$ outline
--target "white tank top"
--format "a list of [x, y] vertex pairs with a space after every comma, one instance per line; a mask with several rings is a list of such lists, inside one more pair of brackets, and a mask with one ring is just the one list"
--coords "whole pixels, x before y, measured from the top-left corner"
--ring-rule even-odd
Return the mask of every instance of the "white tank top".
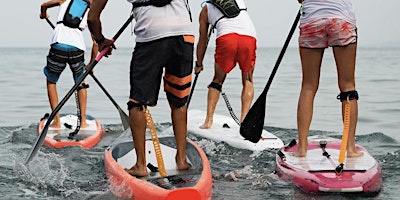
[[[80, 25], [79, 24], [80, 29], [69, 28], [62, 23], [58, 23], [55, 28], [52, 39], [51, 44], [57, 43], [61, 43], [69, 45], [74, 46], [86, 52], [86, 48], [82, 32], [82, 30], [86, 28], [87, 26], [87, 15], [89, 10], [88, 9], [84, 16]], [[60, 8], [57, 21], [58, 22], [62, 21], [65, 13], [69, 4], [71, 0], [66, 0], [65, 2], [60, 5]]]
[[[172, 36], [185, 35], [194, 35], [191, 19], [189, 12], [189, 5], [187, 4], [187, 0], [172, 0], [170, 4], [162, 7], [147, 6], [139, 7], [134, 9], [134, 16], [136, 23], [134, 28], [134, 32], [136, 36], [135, 42], [147, 42], [152, 41], [163, 38]], [[127, 1], [132, 3], [136, 2], [143, 2], [143, 0], [129, 0]]]
[[[252, 36], [252, 37], [256, 38], [256, 31], [253, 23], [247, 11], [242, 10], [237, 17], [233, 18], [229, 18], [225, 17], [218, 21], [216, 25], [216, 38], [217, 38], [230, 33], [236, 33], [242, 35]], [[210, 25], [214, 25], [216, 21], [222, 17], [223, 15], [220, 10], [211, 4], [207, 3], [208, 18]], [[246, 8], [245, 2], [242, 0], [236, 0], [237, 4], [238, 4], [239, 8], [244, 9]]]
[[356, 25], [355, 13], [353, 8], [353, 4], [352, 0], [306, 0], [303, 2], [303, 6], [301, 10], [302, 15], [300, 19], [300, 23], [306, 23], [316, 19], [325, 18], [338, 18], [346, 21], [352, 24]]

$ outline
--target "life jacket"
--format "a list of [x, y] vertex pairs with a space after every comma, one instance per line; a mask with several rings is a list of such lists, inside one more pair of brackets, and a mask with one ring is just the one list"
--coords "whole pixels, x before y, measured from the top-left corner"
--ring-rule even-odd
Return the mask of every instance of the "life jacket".
[[133, 4], [133, 8], [134, 7], [149, 6], [150, 5], [158, 7], [162, 7], [170, 3], [173, 0], [147, 0], [149, 1], [139, 2], [135, 2], [131, 4]]
[[76, 28], [80, 29], [80, 27], [79, 26], [86, 13], [90, 6], [90, 3], [86, 0], [71, 0], [64, 15], [63, 20], [56, 23], [62, 23], [66, 26], [72, 28]]
[[218, 19], [212, 26], [212, 28], [213, 30], [216, 26], [217, 22], [223, 18], [232, 18], [237, 17], [240, 13], [241, 11], [246, 10], [248, 9], [246, 8], [240, 8], [235, 0], [207, 0], [206, 2], [211, 4], [220, 10], [220, 12], [224, 15]]
[[[128, 0], [128, 2], [131, 2], [133, 7], [133, 8], [145, 6], [149, 6], [162, 7], [171, 3], [174, 0], [150, 0], [139, 2], [132, 0]], [[191, 11], [190, 10], [188, 4], [188, 0], [186, 0], [186, 3], [190, 18], [190, 21], [192, 21]]]

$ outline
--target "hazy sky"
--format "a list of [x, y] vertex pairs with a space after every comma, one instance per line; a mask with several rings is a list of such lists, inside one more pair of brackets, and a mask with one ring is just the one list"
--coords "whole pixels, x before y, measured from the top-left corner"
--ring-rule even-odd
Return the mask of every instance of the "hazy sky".
[[[0, 47], [48, 47], [51, 36], [51, 29], [45, 21], [39, 18], [40, 5], [45, 1], [39, 0], [8, 1], [8, 2], [0, 8], [0, 17], [2, 25], [0, 33], [1, 42]], [[380, 1], [372, 0], [353, 0], [355, 6], [359, 36], [358, 47], [400, 47], [400, 30], [398, 9], [400, 8], [400, 0], [384, 0]], [[287, 35], [296, 15], [299, 5], [296, 0], [280, 0], [276, 1], [268, 0], [246, 0], [248, 11], [253, 20], [256, 27], [258, 38], [258, 46], [263, 47], [282, 47]], [[126, 0], [110, 0], [107, 5], [101, 17], [105, 36], [112, 37], [129, 16], [131, 7]], [[130, 25], [126, 30], [116, 42], [117, 47], [131, 47], [134, 42]], [[202, 0], [189, 0], [192, 11], [192, 15], [195, 23], [193, 27], [196, 34], [198, 30], [197, 25], [199, 11]], [[51, 19], [54, 24], [59, 7], [48, 10]], [[291, 40], [291, 46], [297, 46], [298, 29]], [[89, 30], [84, 31], [85, 38], [89, 39]], [[87, 46], [91, 42], [87, 40]]]

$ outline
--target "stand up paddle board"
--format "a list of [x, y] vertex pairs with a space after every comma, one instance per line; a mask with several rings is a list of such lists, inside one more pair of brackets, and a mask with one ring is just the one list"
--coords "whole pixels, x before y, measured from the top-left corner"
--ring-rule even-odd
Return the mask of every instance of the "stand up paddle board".
[[[48, 147], [55, 148], [60, 148], [68, 146], [80, 146], [83, 148], [90, 148], [96, 145], [101, 139], [103, 132], [100, 124], [98, 120], [93, 117], [89, 115], [86, 116], [86, 121], [89, 127], [84, 128], [80, 128], [76, 135], [70, 138], [70, 134], [76, 130], [78, 116], [75, 114], [65, 114], [61, 113], [60, 116], [61, 128], [53, 128], [49, 127], [44, 141], [44, 145]], [[48, 113], [41, 120], [37, 130], [40, 135], [47, 121]]]
[[196, 135], [210, 139], [217, 142], [224, 142], [231, 146], [236, 148], [245, 149], [253, 151], [261, 151], [266, 149], [277, 148], [275, 149], [281, 148], [284, 144], [282, 140], [268, 131], [263, 130], [262, 134], [262, 138], [259, 142], [255, 143], [250, 142], [249, 140], [245, 140], [240, 134], [240, 127], [232, 118], [227, 116], [221, 115], [215, 113], [213, 119], [213, 126], [209, 129], [204, 129], [198, 128], [203, 124], [205, 119], [206, 113], [205, 111], [191, 109], [188, 112], [188, 131], [192, 132]]
[[339, 164], [338, 159], [340, 151], [341, 140], [326, 136], [312, 136], [308, 138], [308, 149], [306, 157], [296, 157], [291, 154], [297, 151], [297, 145], [295, 140], [286, 146], [281, 148], [276, 155], [276, 172], [279, 177], [286, 181], [290, 181], [305, 192], [320, 193], [379, 193], [382, 183], [382, 174], [380, 165], [369, 153], [363, 146], [356, 145], [357, 150], [363, 152], [363, 156], [354, 158], [346, 158], [342, 172], [336, 172], [336, 168]]
[[181, 200], [185, 199], [196, 200], [200, 200], [211, 199], [212, 193], [212, 179], [210, 165], [208, 160], [202, 149], [191, 140], [187, 141], [186, 146], [187, 160], [191, 165], [190, 169], [183, 171], [178, 171], [175, 161], [176, 149], [175, 137], [168, 136], [159, 138], [160, 146], [167, 176], [162, 177], [157, 170], [157, 165], [156, 152], [151, 139], [145, 141], [146, 151], [146, 160], [148, 163], [149, 176], [139, 178], [132, 176], [124, 170], [132, 167], [136, 161], [136, 155], [133, 142], [131, 141], [120, 143], [107, 149], [105, 155], [105, 169], [112, 193], [117, 196], [123, 198], [129, 198], [137, 200], [146, 199], [169, 200]]

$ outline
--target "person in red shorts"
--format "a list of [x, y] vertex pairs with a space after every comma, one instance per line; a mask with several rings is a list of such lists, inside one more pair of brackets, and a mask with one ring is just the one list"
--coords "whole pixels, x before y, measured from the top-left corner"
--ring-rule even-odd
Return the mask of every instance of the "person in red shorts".
[[217, 7], [210, 3], [205, 3], [199, 15], [199, 39], [197, 45], [196, 54], [197, 60], [195, 64], [195, 72], [198, 73], [203, 70], [203, 61], [208, 43], [208, 29], [211, 24], [216, 30], [216, 48], [214, 58], [215, 62], [214, 67], [214, 77], [208, 87], [207, 108], [207, 113], [204, 124], [199, 128], [206, 129], [211, 128], [213, 121], [213, 115], [222, 90], [222, 86], [228, 73], [238, 64], [242, 73], [242, 83], [243, 87], [241, 96], [242, 104], [240, 121], [243, 121], [250, 108], [254, 96], [253, 79], [253, 73], [256, 60], [256, 32], [252, 21], [246, 10], [246, 6], [244, 0], [235, 0], [241, 11], [238, 16], [231, 18], [223, 17], [223, 14]]
[[358, 113], [358, 105], [357, 101], [359, 97], [355, 85], [355, 71], [357, 40], [357, 31], [355, 15], [352, 4], [352, 0], [344, 0], [340, 1], [334, 0], [298, 0], [302, 5], [301, 11], [299, 44], [302, 69], [302, 84], [298, 104], [297, 118], [298, 134], [298, 150], [293, 155], [300, 157], [306, 157], [308, 144], [307, 139], [313, 113], [313, 109], [314, 99], [319, 86], [320, 71], [324, 50], [329, 47], [332, 47], [337, 69], [340, 93], [336, 98], [342, 102], [342, 116], [345, 117], [345, 108], [346, 104], [350, 103], [350, 119], [348, 140], [347, 147], [347, 157], [358, 157], [364, 154], [355, 148], [355, 136]]

